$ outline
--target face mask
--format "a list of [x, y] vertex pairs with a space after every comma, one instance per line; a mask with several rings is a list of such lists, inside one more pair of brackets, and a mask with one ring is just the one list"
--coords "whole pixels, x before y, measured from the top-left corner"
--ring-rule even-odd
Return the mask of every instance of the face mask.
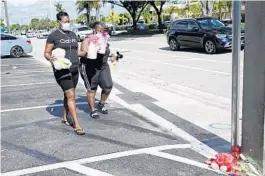
[[64, 23], [63, 25], [62, 23], [61, 29], [65, 31], [70, 31], [71, 30], [70, 23]]

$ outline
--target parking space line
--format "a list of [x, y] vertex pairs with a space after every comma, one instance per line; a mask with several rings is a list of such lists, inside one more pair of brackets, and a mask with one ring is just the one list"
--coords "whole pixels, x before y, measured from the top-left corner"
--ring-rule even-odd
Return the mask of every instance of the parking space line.
[[154, 60], [150, 60], [143, 58], [136, 57], [132, 57], [128, 56], [127, 58], [131, 58], [139, 60], [151, 62], [156, 63], [167, 65], [169, 65], [175, 67], [180, 67], [189, 69], [202, 71], [207, 72], [215, 73], [225, 75], [229, 75], [230, 77], [231, 73], [230, 73], [219, 71], [214, 70], [199, 68], [200, 67], [186, 66], [188, 65], [175, 64], [164, 62]]
[[[194, 60], [210, 62], [218, 63], [223, 64], [232, 64], [232, 62], [222, 61], [211, 59], [206, 59], [195, 57], [183, 56], [173, 55], [171, 55], [175, 53], [169, 54], [155, 52], [151, 52], [131, 49], [121, 48], [112, 47], [112, 49], [118, 50], [122, 52], [124, 51], [128, 52], [128, 51], [132, 52], [136, 52], [150, 54], [156, 55], [167, 56], [170, 58], [182, 58], [183, 61], [188, 60]], [[242, 59], [244, 56], [243, 54], [243, 56], [241, 55]], [[231, 58], [232, 60], [232, 55]], [[243, 65], [242, 63], [241, 65]]]
[[111, 159], [119, 158], [129, 156], [135, 155], [144, 154], [148, 151], [156, 151], [172, 149], [182, 149], [191, 148], [191, 145], [189, 144], [178, 144], [174, 145], [167, 145], [154, 147], [146, 148], [139, 149], [126, 151], [122, 152], [114, 153], [88, 158], [76, 160], [73, 162], [77, 162], [81, 164], [90, 163], [94, 162], [103, 161]]
[[65, 166], [66, 168], [77, 172], [80, 173], [90, 176], [114, 176], [105, 172], [100, 171], [95, 169], [90, 168], [74, 162], [71, 163], [69, 163], [65, 164]]
[[10, 87], [25, 86], [40, 85], [45, 84], [51, 84], [56, 82], [38, 82], [40, 83], [34, 83], [22, 84], [18, 84], [4, 85], [0, 87], [2, 88]]
[[[152, 152], [148, 152], [149, 154], [157, 156], [163, 158], [170, 160], [171, 160], [185, 164], [194, 166], [204, 169], [212, 171], [219, 173], [222, 173], [216, 170], [211, 169], [207, 164], [201, 163], [193, 160], [178, 156], [170, 154], [163, 152], [154, 152], [150, 151]], [[224, 172], [223, 174], [225, 175]]]
[[37, 64], [8, 64], [4, 65], [6, 64], [3, 65], [1, 64], [2, 67], [15, 66], [37, 66], [35, 65], [44, 66], [42, 64], [38, 63], [39, 64], [35, 63]]
[[[25, 169], [7, 172], [0, 175], [5, 176], [19, 176], [27, 174], [35, 173], [43, 171], [45, 171], [62, 168], [68, 168], [73, 163], [83, 164], [112, 159], [130, 156], [144, 154], [148, 154], [148, 151], [152, 151], [154, 152], [163, 150], [174, 149], [182, 149], [189, 148], [192, 146], [189, 144], [177, 144], [175, 145], [168, 145], [152, 147], [148, 148], [144, 148], [126, 151], [122, 152], [118, 152], [104, 155], [96, 156], [93, 157], [80, 159], [72, 161], [67, 161], [59, 163], [51, 164], [40, 166]], [[73, 170], [75, 168], [70, 168], [71, 169]]]
[[[7, 112], [20, 111], [29, 110], [40, 109], [50, 107], [48, 108], [59, 107], [63, 106], [63, 104], [54, 104], [52, 105], [45, 105], [39, 106], [29, 107], [17, 108], [9, 109], [1, 110], [0, 112], [2, 113]], [[87, 102], [77, 102], [76, 105], [83, 105], [87, 104]]]

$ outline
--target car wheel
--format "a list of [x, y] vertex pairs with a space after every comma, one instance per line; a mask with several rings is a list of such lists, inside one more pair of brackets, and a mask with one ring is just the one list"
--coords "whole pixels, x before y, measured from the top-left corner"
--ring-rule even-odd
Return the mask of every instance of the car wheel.
[[15, 58], [18, 58], [22, 56], [24, 52], [23, 51], [22, 47], [18, 46], [13, 46], [15, 47], [12, 47], [10, 51], [10, 55]]
[[216, 52], [216, 44], [214, 43], [215, 42], [209, 39], [207, 39], [204, 44], [204, 48], [206, 53], [209, 54], [215, 54]]
[[171, 38], [169, 41], [169, 45], [172, 51], [173, 50], [174, 51], [179, 50], [179, 45], [176, 39], [175, 38]]

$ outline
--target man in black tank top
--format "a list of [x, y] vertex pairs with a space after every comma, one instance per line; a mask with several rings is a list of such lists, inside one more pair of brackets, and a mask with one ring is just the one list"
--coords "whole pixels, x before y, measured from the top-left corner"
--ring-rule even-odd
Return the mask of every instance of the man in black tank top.
[[[108, 114], [108, 110], [105, 107], [105, 103], [112, 89], [113, 85], [110, 69], [108, 62], [110, 56], [113, 62], [117, 59], [116, 58], [115, 56], [111, 54], [109, 44], [107, 44], [106, 49], [104, 54], [97, 54], [97, 58], [96, 59], [92, 59], [85, 57], [81, 57], [80, 60], [80, 69], [81, 76], [84, 81], [85, 86], [87, 89], [87, 100], [91, 110], [91, 117], [94, 118], [99, 118], [99, 116], [98, 111], [99, 111], [103, 114]], [[95, 97], [98, 86], [100, 86], [102, 90], [100, 102], [97, 104], [97, 108], [95, 108]], [[94, 25], [94, 32], [96, 33], [100, 33], [104, 32], [104, 28], [100, 22], [95, 22]], [[89, 39], [87, 38], [82, 42], [81, 51], [87, 52], [88, 51]]]

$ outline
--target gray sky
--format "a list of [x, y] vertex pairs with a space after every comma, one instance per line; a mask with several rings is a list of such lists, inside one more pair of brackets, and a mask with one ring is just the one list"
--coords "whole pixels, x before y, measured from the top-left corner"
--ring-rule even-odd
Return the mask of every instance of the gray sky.
[[[69, 14], [72, 19], [74, 19], [78, 16], [75, 5], [76, 0], [52, 0], [52, 12], [51, 14], [50, 6], [50, 1], [48, 0], [7, 0], [8, 4], [9, 15], [9, 19], [11, 24], [27, 24], [33, 18], [44, 18], [48, 17], [50, 18], [52, 13], [53, 15], [53, 19], [55, 19], [55, 15], [56, 13], [54, 5], [57, 1], [58, 2], [62, 3], [64, 8]], [[108, 15], [110, 11], [111, 7], [108, 3], [103, 9], [102, 7], [101, 14], [104, 15]], [[115, 12], [117, 13], [121, 13], [126, 11], [126, 10], [120, 7], [115, 7]], [[4, 18], [4, 9], [2, 4], [1, 7], [1, 18]]]

